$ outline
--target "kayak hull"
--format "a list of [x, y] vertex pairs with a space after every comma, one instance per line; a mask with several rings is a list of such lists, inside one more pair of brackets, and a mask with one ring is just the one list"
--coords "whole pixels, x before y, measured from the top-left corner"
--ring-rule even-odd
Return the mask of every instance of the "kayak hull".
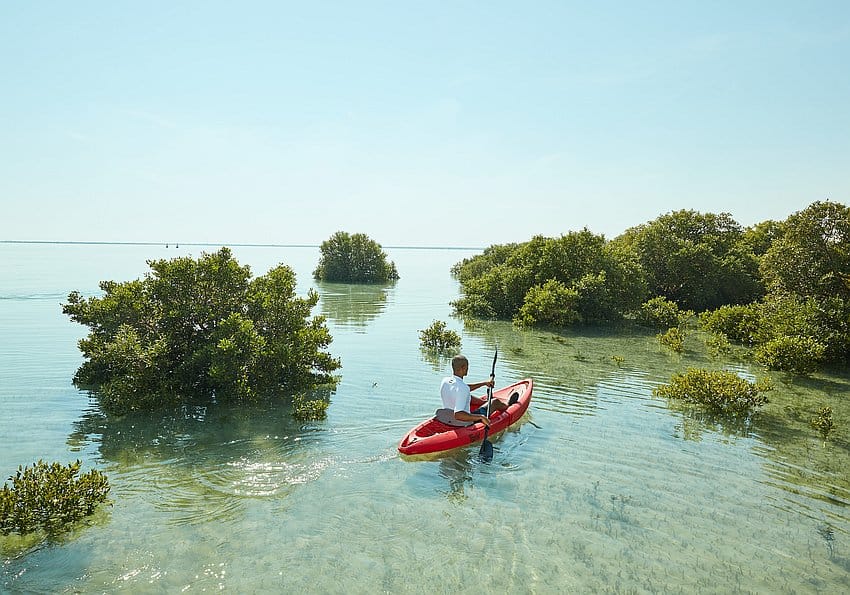
[[[405, 455], [414, 455], [440, 452], [468, 445], [483, 439], [485, 427], [483, 423], [478, 422], [466, 427], [458, 427], [442, 423], [434, 418], [430, 418], [409, 431], [398, 444], [398, 451]], [[533, 390], [533, 381], [529, 378], [497, 390], [493, 390], [493, 399], [497, 399], [507, 404], [512, 394], [518, 392], [518, 401], [503, 411], [496, 411], [490, 414], [490, 428], [488, 436], [492, 436], [510, 426], [521, 418], [529, 406]], [[472, 397], [471, 410], [486, 404], [486, 399]]]

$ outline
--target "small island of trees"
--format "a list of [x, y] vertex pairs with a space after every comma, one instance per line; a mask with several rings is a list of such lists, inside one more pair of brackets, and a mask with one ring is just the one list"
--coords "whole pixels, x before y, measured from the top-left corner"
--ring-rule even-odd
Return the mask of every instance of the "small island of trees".
[[363, 233], [350, 234], [339, 230], [320, 246], [321, 255], [320, 260], [313, 274], [314, 278], [321, 281], [352, 283], [384, 283], [398, 280], [399, 276], [394, 262], [388, 260], [380, 245]]

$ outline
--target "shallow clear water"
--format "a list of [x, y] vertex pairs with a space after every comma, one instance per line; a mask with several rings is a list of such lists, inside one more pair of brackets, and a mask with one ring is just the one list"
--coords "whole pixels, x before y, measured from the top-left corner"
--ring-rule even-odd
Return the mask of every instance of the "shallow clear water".
[[[315, 311], [326, 316], [334, 338], [330, 351], [342, 358], [341, 380], [324, 423], [298, 424], [284, 407], [192, 408], [149, 416], [106, 419], [70, 381], [81, 360], [75, 343], [86, 331], [62, 316], [60, 304], [72, 289], [96, 294], [98, 281], [136, 279], [146, 271], [145, 259], [200, 253], [199, 247], [0, 244], [0, 472], [4, 477], [40, 458], [65, 462], [79, 458], [110, 476], [112, 505], [57, 543], [0, 537], [3, 560], [0, 590], [31, 592], [173, 591], [223, 588], [228, 591], [389, 592], [850, 592], [850, 378], [825, 374], [803, 381], [776, 375], [770, 404], [748, 424], [712, 417], [652, 396], [652, 388], [689, 365], [730, 368], [754, 378], [766, 371], [739, 359], [713, 360], [693, 334], [682, 357], [665, 352], [651, 335], [580, 332], [559, 334], [517, 330], [502, 322], [464, 325], [448, 316], [457, 291], [448, 269], [470, 251], [387, 249], [403, 277], [394, 285], [379, 288], [313, 283], [310, 274], [318, 259], [317, 248], [234, 247], [235, 256], [259, 275], [280, 261], [296, 269], [302, 293], [315, 286], [323, 297]], [[529, 413], [520, 423], [494, 438], [495, 456], [491, 464], [478, 463], [475, 447], [428, 458], [404, 459], [395, 452], [400, 436], [438, 406], [437, 388], [448, 362], [419, 351], [418, 332], [438, 318], [462, 334], [473, 381], [487, 377], [494, 347], [498, 344], [497, 384], [534, 376], [536, 389]], [[824, 405], [832, 406], [837, 427], [826, 444], [808, 422]]]

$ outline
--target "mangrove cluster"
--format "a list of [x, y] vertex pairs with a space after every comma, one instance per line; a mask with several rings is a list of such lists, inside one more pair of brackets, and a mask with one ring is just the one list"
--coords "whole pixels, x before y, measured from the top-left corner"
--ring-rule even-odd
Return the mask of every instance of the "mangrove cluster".
[[102, 297], [86, 297], [72, 291], [62, 309], [71, 319], [90, 328], [88, 336], [78, 342], [85, 360], [75, 374], [75, 385], [94, 389], [105, 412], [118, 414], [212, 398], [219, 402], [253, 400], [262, 397], [285, 397], [336, 381], [331, 374], [341, 363], [324, 350], [332, 339], [323, 317], [311, 317], [311, 311], [318, 301], [318, 294], [311, 290], [306, 297], [297, 297], [295, 273], [283, 264], [254, 279], [248, 266], [241, 266], [226, 247], [195, 259], [189, 257], [148, 261], [150, 271], [141, 279], [125, 282], [101, 281]]
[[806, 374], [827, 363], [845, 367], [850, 360], [850, 209], [841, 203], [819, 201], [781, 221], [766, 221], [745, 229], [727, 213], [715, 214], [684, 210], [672, 212], [630, 229], [610, 241], [585, 229], [556, 238], [537, 236], [524, 243], [491, 245], [480, 254], [457, 263], [451, 270], [461, 285], [462, 296], [452, 304], [458, 315], [512, 320], [519, 326], [545, 325], [562, 327], [579, 324], [619, 323], [628, 320], [661, 330], [678, 328], [660, 335], [661, 340], [676, 350], [681, 344], [684, 322], [696, 313], [703, 329], [711, 333], [718, 349], [731, 341], [753, 348], [756, 360], [771, 368]]

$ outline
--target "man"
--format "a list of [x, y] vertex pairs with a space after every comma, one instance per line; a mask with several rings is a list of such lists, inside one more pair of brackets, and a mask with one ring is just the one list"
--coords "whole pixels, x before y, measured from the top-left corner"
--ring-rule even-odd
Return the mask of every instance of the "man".
[[[438, 420], [449, 425], [466, 426], [476, 422], [481, 422], [488, 426], [490, 422], [487, 416], [487, 403], [474, 411], [470, 412], [471, 391], [485, 386], [493, 388], [495, 379], [491, 376], [489, 380], [470, 384], [466, 384], [463, 379], [467, 374], [469, 367], [468, 359], [462, 355], [455, 355], [452, 360], [452, 366], [453, 376], [443, 378], [440, 391], [444, 409], [437, 410], [436, 415]], [[493, 399], [491, 405], [491, 412], [507, 409], [507, 404], [497, 399]]]

